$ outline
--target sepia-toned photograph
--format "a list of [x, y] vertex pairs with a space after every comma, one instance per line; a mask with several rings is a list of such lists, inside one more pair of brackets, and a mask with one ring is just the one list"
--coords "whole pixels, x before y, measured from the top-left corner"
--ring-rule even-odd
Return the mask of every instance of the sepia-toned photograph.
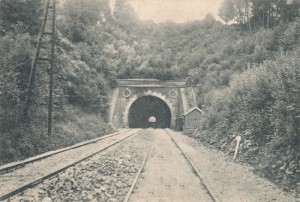
[[10, 202], [300, 202], [300, 0], [0, 0], [0, 201]]

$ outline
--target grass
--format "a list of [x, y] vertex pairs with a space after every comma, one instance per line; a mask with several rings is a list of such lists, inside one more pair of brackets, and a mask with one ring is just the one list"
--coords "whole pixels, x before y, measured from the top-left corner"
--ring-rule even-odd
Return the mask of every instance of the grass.
[[13, 128], [8, 132], [1, 134], [0, 139], [1, 148], [0, 149], [0, 165], [15, 161], [20, 160], [46, 152], [66, 147], [84, 141], [98, 137], [100, 137], [112, 131], [108, 124], [104, 121], [100, 114], [94, 114], [86, 113], [74, 106], [68, 105], [54, 113], [52, 135], [49, 137], [47, 133], [47, 114], [46, 110], [40, 110], [37, 120], [32, 121], [30, 125], [26, 126], [21, 124]]

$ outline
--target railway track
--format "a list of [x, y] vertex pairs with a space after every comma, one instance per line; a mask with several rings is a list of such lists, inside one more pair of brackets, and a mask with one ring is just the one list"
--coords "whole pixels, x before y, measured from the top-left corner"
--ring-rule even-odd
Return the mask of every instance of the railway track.
[[[171, 135], [169, 129], [165, 129], [164, 131], [168, 136], [174, 144], [176, 148], [180, 151], [181, 154], [189, 165], [191, 169], [191, 170], [199, 180], [201, 182], [202, 188], [204, 188], [211, 201], [215, 202], [219, 202], [221, 200], [218, 200], [216, 196], [213, 194], [212, 190], [205, 182], [202, 177], [200, 172], [198, 170], [194, 164], [184, 151], [181, 148]], [[133, 182], [123, 202], [127, 202], [130, 201], [131, 196], [133, 192], [133, 191], [136, 187], [138, 179], [141, 177], [142, 171], [144, 168], [146, 164], [146, 162], [152, 147], [150, 147], [150, 148], [146, 154], [142, 163], [140, 166], [139, 172], [137, 174], [134, 181]]]
[[[141, 201], [142, 197], [148, 193], [143, 191], [140, 186], [145, 183], [151, 186], [157, 186], [157, 184], [147, 180], [144, 175], [149, 171], [149, 164], [158, 164], [160, 159], [162, 164], [161, 169], [171, 161], [183, 165], [176, 169], [185, 168], [183, 172], [189, 173], [187, 179], [181, 180], [183, 176], [179, 174], [177, 183], [173, 183], [172, 178], [178, 174], [166, 167], [168, 173], [164, 173], [162, 170], [156, 171], [155, 175], [159, 175], [161, 171], [163, 176], [159, 176], [160, 179], [164, 178], [164, 182], [171, 182], [173, 185], [166, 188], [174, 195], [179, 188], [182, 194], [191, 194], [184, 191], [191, 191], [187, 185], [191, 182], [193, 189], [191, 193], [201, 192], [200, 197], [205, 201], [212, 201], [216, 202], [220, 201], [214, 194], [212, 188], [207, 185], [197, 168], [191, 160], [172, 136], [172, 131], [168, 129], [162, 130], [147, 130], [137, 129], [126, 131], [122, 133], [113, 134], [108, 137], [82, 145], [82, 147], [89, 147], [103, 141], [107, 140], [101, 148], [83, 157], [77, 159], [70, 163], [62, 163], [59, 169], [52, 170], [48, 172], [39, 173], [38, 167], [31, 173], [24, 174], [23, 169], [30, 166], [31, 162], [23, 167], [0, 175], [0, 187], [5, 184], [10, 184], [9, 180], [18, 179], [24, 182], [21, 187], [19, 183], [5, 192], [0, 188], [1, 195], [0, 201], [8, 199], [17, 200], [16, 197], [26, 196], [26, 190], [39, 190], [43, 189], [50, 193], [49, 190], [56, 195], [59, 191], [65, 189], [65, 184], [59, 185], [58, 181], [65, 182], [64, 176], [71, 172], [74, 174], [67, 176], [72, 182], [86, 178], [82, 174], [86, 173], [88, 180], [95, 180], [87, 183], [92, 187], [86, 190], [91, 190], [94, 194], [89, 196], [79, 197], [77, 201], [86, 200], [88, 201], [92, 198], [97, 201], [106, 201], [112, 199], [115, 201]], [[158, 195], [152, 195], [158, 199], [162, 197], [168, 197], [170, 192], [165, 196], [160, 194], [165, 192], [158, 191]], [[131, 160], [127, 161], [128, 165], [122, 163], [127, 155], [131, 155]], [[54, 184], [58, 187], [53, 191], [49, 182], [56, 180]], [[80, 195], [81, 191], [76, 187], [73, 194]], [[82, 148], [79, 146], [76, 148], [71, 148], [64, 151], [66, 152]], [[46, 156], [45, 159], [54, 158], [55, 154], [52, 154], [52, 156]], [[65, 197], [53, 199], [60, 202]], [[112, 165], [114, 166], [106, 171], [105, 167]], [[65, 152], [62, 151], [56, 153], [59, 156]], [[130, 142], [122, 142], [130, 137]], [[154, 143], [158, 144], [163, 140], [163, 145], [155, 145]], [[28, 177], [32, 179], [28, 181], [22, 179]], [[161, 188], [164, 189], [168, 184], [164, 184]], [[159, 147], [163, 153], [157, 151]], [[35, 162], [40, 162], [44, 160], [40, 159]], [[118, 147], [111, 146], [118, 144]], [[90, 197], [89, 200], [83, 197]], [[164, 158], [169, 158], [169, 153], [171, 160]], [[139, 156], [138, 161], [135, 156]], [[81, 172], [82, 167], [86, 167]], [[96, 177], [92, 176], [96, 172]], [[200, 200], [190, 200], [194, 202]], [[142, 135], [135, 136], [137, 133]], [[166, 146], [166, 149], [160, 146]], [[95, 170], [89, 170], [91, 167]], [[167, 164], [163, 163], [167, 160]], [[170, 165], [174, 168], [174, 164]], [[167, 149], [169, 151], [164, 153]]]
[[171, 140], [180, 151], [182, 155], [186, 160], [191, 167], [193, 172], [194, 172], [201, 182], [203, 186], [206, 190], [211, 199], [215, 202], [219, 202], [220, 200], [219, 201], [213, 192], [213, 189], [205, 182], [203, 177], [195, 165], [192, 161], [182, 149], [179, 145], [170, 134], [170, 130], [169, 129], [165, 129], [166, 134], [170, 137]]
[[133, 191], [136, 186], [138, 180], [140, 176], [145, 165], [146, 161], [148, 157], [152, 147], [150, 145], [149, 149], [145, 155], [144, 159], [143, 160], [141, 165], [140, 166], [139, 171], [138, 171], [136, 176], [133, 182], [132, 183], [130, 188], [123, 202], [128, 202], [131, 195], [132, 195]]
[[75, 149], [86, 145], [91, 144], [104, 139], [118, 135], [127, 131], [128, 131], [128, 129], [126, 130], [117, 132], [107, 135], [101, 137], [85, 142], [74, 145], [70, 147], [69, 147], [54, 151], [55, 152], [49, 152], [43, 155], [38, 155], [38, 157], [34, 157], [20, 162], [6, 165], [2, 166], [0, 166], [0, 175], [4, 174], [5, 173], [12, 172], [25, 166], [30, 163], [32, 163], [52, 156], [60, 153]]
[[[46, 179], [48, 179], [69, 168], [121, 142], [137, 134], [143, 130], [141, 129], [134, 129], [132, 130], [128, 130], [111, 134], [104, 137], [98, 138], [88, 142], [65, 149], [37, 158], [17, 164], [9, 166], [2, 168], [0, 176], [0, 201], [2, 201], [21, 193], [28, 189], [33, 187], [42, 182]], [[39, 165], [43, 164], [44, 160], [46, 165]]]

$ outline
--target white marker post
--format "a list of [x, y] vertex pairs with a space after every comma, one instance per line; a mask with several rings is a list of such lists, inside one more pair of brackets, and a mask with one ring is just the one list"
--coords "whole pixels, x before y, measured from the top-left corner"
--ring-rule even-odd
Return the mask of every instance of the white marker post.
[[233, 159], [235, 159], [238, 151], [239, 145], [241, 140], [241, 136], [239, 135], [238, 134], [235, 138], [236, 142], [236, 146], [234, 155]]

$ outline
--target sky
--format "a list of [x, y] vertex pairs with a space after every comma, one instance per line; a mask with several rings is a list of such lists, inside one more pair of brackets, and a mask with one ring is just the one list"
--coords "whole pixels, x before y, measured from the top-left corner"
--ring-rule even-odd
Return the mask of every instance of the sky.
[[151, 20], [154, 22], [158, 23], [162, 22], [171, 21], [178, 23], [182, 23], [196, 20], [200, 20], [204, 18], [209, 12], [217, 19], [219, 19], [218, 15], [218, 11], [223, 0], [127, 0], [135, 10], [141, 20]]

